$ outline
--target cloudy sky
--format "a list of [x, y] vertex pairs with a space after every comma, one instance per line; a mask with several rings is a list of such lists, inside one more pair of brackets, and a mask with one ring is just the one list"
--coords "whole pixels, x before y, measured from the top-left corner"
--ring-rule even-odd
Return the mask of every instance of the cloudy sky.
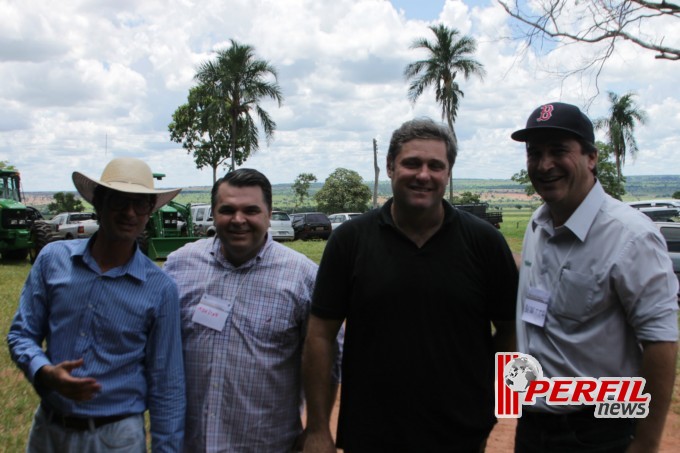
[[[677, 87], [680, 63], [655, 59], [652, 54], [623, 43], [599, 76], [599, 97], [592, 77], [572, 77], [565, 80], [553, 74], [587, 58], [591, 48], [572, 45], [546, 56], [524, 48], [520, 42], [510, 39], [513, 24], [494, 0], [166, 0], [65, 0], [57, 3], [38, 0], [1, 0], [0, 5], [0, 158], [21, 169], [24, 191], [73, 190], [70, 176], [74, 169], [98, 178], [108, 160], [122, 155], [144, 158], [156, 172], [167, 173], [160, 187], [182, 187], [212, 184], [211, 169], [198, 170], [192, 159], [181, 146], [170, 141], [167, 127], [175, 109], [185, 101], [197, 67], [234, 40], [254, 46], [257, 55], [277, 68], [285, 100], [281, 108], [272, 102], [263, 103], [279, 127], [273, 140], [243, 165], [263, 171], [273, 183], [292, 182], [301, 172], [313, 172], [321, 182], [338, 166], [358, 171], [368, 182], [373, 180], [372, 139], [378, 139], [381, 179], [385, 179], [384, 158], [391, 132], [403, 122], [417, 116], [441, 117], [432, 92], [426, 92], [414, 106], [407, 101], [403, 67], [424, 55], [408, 48], [415, 38], [433, 38], [427, 26], [442, 22], [478, 40], [477, 59], [486, 67], [486, 78], [458, 81], [465, 95], [461, 102], [456, 125], [461, 146], [453, 177], [506, 179], [525, 166], [522, 145], [509, 140], [509, 133], [523, 126], [529, 113], [541, 103], [560, 100], [586, 108], [592, 119], [607, 115], [607, 91], [636, 92], [638, 104], [648, 113], [649, 121], [636, 132], [641, 153], [624, 167], [625, 175], [680, 174], [680, 93]], [[680, 28], [675, 23], [664, 29], [666, 45], [680, 46]]]

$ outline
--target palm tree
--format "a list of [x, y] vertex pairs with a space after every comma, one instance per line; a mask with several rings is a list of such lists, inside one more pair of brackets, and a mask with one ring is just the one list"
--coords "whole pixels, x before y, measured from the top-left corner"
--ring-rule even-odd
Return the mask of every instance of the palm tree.
[[[411, 45], [410, 49], [425, 49], [428, 53], [427, 58], [408, 64], [404, 71], [404, 76], [410, 83], [408, 90], [408, 98], [414, 104], [426, 88], [433, 87], [435, 91], [435, 100], [441, 105], [442, 119], [447, 121], [450, 129], [455, 137], [454, 125], [460, 100], [464, 95], [455, 79], [459, 72], [463, 74], [466, 81], [471, 75], [476, 75], [483, 79], [485, 72], [482, 64], [470, 56], [476, 51], [476, 41], [471, 36], [459, 36], [460, 32], [456, 29], [441, 24], [428, 27], [435, 34], [435, 41], [430, 41], [424, 38], [416, 39]], [[453, 199], [452, 178], [448, 195]]]
[[[260, 101], [264, 98], [275, 99], [280, 107], [283, 99], [277, 80], [277, 70], [266, 61], [257, 59], [253, 46], [241, 44], [232, 39], [230, 48], [218, 51], [216, 61], [209, 61], [199, 66], [195, 79], [208, 88], [213, 98], [217, 100], [221, 112], [228, 117], [231, 130], [229, 134], [231, 163], [231, 170], [235, 169], [236, 163], [241, 164], [253, 152], [259, 149], [258, 137], [258, 129], [250, 112], [254, 110], [260, 121], [268, 143], [271, 139], [276, 128], [276, 124], [265, 110], [261, 108]], [[242, 150], [237, 156], [237, 149]], [[274, 81], [267, 80], [272, 76]]]
[[638, 153], [638, 147], [635, 139], [634, 132], [636, 123], [645, 124], [647, 117], [646, 112], [637, 107], [633, 99], [634, 93], [631, 92], [619, 97], [615, 92], [608, 92], [611, 105], [609, 112], [609, 117], [602, 118], [595, 120], [595, 127], [598, 129], [606, 129], [610, 144], [615, 157], [617, 174], [620, 181], [622, 177], [621, 172], [621, 168], [625, 162], [626, 153], [629, 153], [633, 158]]

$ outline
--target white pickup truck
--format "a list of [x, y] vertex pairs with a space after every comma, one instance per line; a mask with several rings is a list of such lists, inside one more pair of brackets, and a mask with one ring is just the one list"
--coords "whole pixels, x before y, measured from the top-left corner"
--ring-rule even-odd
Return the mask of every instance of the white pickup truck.
[[52, 230], [52, 235], [51, 240], [86, 238], [90, 237], [97, 231], [99, 226], [97, 222], [95, 213], [89, 212], [74, 212], [70, 213], [60, 213], [47, 222], [50, 226]]

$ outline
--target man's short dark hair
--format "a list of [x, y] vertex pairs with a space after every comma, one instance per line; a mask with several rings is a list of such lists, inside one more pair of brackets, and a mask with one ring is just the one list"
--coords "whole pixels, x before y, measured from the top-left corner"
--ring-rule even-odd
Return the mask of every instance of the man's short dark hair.
[[393, 132], [390, 143], [387, 155], [387, 164], [391, 167], [404, 144], [415, 139], [436, 140], [445, 142], [447, 159], [450, 167], [449, 170], [453, 168], [457, 154], [457, 145], [456, 140], [449, 128], [442, 124], [439, 124], [428, 118], [419, 118], [405, 122]]
[[270, 182], [264, 174], [254, 169], [245, 168], [241, 168], [230, 172], [223, 177], [217, 180], [213, 186], [211, 192], [211, 206], [214, 212], [216, 207], [217, 195], [220, 185], [224, 183], [237, 187], [259, 186], [262, 190], [264, 200], [269, 210], [272, 211], [272, 188]]

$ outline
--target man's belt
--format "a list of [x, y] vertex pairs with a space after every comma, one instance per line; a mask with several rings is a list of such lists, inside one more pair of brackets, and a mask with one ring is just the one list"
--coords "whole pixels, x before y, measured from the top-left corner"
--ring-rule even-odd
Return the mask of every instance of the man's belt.
[[41, 402], [41, 407], [50, 423], [56, 424], [65, 428], [82, 431], [88, 430], [92, 427], [96, 428], [120, 421], [134, 415], [132, 414], [128, 414], [112, 416], [98, 417], [83, 417], [65, 416]]

